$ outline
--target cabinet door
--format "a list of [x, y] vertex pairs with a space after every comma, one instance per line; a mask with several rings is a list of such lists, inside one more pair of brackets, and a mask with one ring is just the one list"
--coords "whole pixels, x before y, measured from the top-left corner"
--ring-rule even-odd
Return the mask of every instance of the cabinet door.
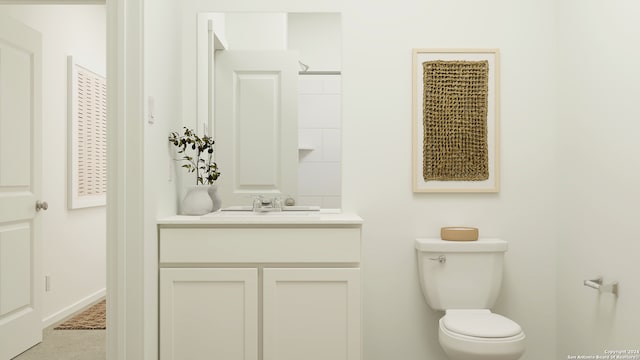
[[258, 296], [257, 269], [211, 269], [161, 268], [160, 273], [160, 360], [183, 360], [214, 359], [237, 360], [257, 360], [258, 326]]
[[350, 269], [312, 269], [264, 269], [263, 298], [263, 360], [359, 360], [361, 356], [361, 315], [360, 270], [356, 268]]

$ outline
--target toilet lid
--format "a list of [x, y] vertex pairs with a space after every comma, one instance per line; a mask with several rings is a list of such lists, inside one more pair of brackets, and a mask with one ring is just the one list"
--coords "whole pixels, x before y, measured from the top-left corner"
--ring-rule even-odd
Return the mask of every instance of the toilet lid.
[[514, 336], [522, 332], [521, 327], [513, 321], [503, 316], [492, 313], [488, 310], [448, 310], [442, 319], [442, 323], [445, 328], [453, 332], [464, 335], [476, 337], [491, 338], [501, 338]]

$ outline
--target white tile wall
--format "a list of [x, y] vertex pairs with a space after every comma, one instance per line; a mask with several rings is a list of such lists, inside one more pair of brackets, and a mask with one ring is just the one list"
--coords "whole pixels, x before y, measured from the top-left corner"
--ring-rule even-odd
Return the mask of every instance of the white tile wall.
[[341, 164], [338, 162], [303, 162], [299, 164], [299, 196], [340, 196], [341, 192]]
[[341, 208], [341, 202], [341, 82], [340, 75], [301, 75], [299, 82], [299, 148], [299, 186], [297, 203], [301, 205], [317, 205], [323, 208]]
[[299, 161], [302, 162], [323, 161], [323, 129], [313, 129], [299, 128], [299, 138], [298, 145], [301, 150], [299, 153]]
[[313, 75], [301, 75], [299, 78], [299, 94], [315, 94], [324, 93], [324, 82], [322, 79], [318, 79], [319, 76]]
[[340, 209], [341, 207], [341, 196], [323, 196], [322, 201], [321, 208], [334, 209]]
[[337, 94], [299, 94], [299, 126], [302, 128], [340, 128], [341, 124], [341, 95]]
[[322, 129], [322, 157], [323, 161], [341, 162], [341, 129]]
[[298, 205], [314, 205], [319, 206], [324, 209], [341, 209], [341, 196], [301, 196], [303, 197], [298, 197], [297, 202]]
[[324, 76], [323, 83], [323, 87], [325, 95], [326, 94], [336, 94], [341, 95], [342, 91], [341, 90], [341, 76], [339, 75], [333, 75], [329, 76]]

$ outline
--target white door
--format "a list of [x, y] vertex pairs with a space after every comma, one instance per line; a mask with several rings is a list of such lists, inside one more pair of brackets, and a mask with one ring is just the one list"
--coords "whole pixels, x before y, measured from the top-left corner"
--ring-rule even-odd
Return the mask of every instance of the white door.
[[42, 303], [41, 272], [40, 216], [36, 213], [36, 202], [41, 194], [41, 39], [40, 33], [10, 18], [2, 17], [0, 21], [0, 360], [9, 359], [41, 341], [42, 337], [42, 324], [41, 307]]
[[258, 281], [257, 269], [166, 268], [161, 268], [160, 276], [160, 360], [201, 360], [214, 359], [237, 360], [258, 360]]
[[295, 198], [297, 193], [298, 145], [297, 105], [298, 99], [298, 53], [294, 51], [229, 51], [216, 51], [215, 60], [215, 101], [214, 132], [216, 161], [222, 174], [218, 183], [223, 203], [232, 205], [251, 204], [250, 194], [264, 194], [268, 196], [289, 195]]
[[361, 315], [360, 270], [356, 268], [324, 269], [264, 269], [263, 296], [263, 360], [361, 360]]

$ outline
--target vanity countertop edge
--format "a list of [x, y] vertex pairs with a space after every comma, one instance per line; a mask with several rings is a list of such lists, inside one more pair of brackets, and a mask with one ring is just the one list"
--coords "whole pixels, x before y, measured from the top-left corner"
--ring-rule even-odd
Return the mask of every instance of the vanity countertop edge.
[[283, 216], [264, 214], [249, 213], [244, 216], [233, 216], [229, 217], [223, 216], [213, 216], [209, 215], [199, 216], [177, 215], [159, 218], [156, 220], [159, 226], [182, 226], [186, 225], [190, 226], [201, 225], [233, 225], [237, 226], [248, 225], [313, 225], [354, 225], [359, 226], [363, 224], [363, 219], [355, 213], [321, 213], [317, 215], [307, 216]]

